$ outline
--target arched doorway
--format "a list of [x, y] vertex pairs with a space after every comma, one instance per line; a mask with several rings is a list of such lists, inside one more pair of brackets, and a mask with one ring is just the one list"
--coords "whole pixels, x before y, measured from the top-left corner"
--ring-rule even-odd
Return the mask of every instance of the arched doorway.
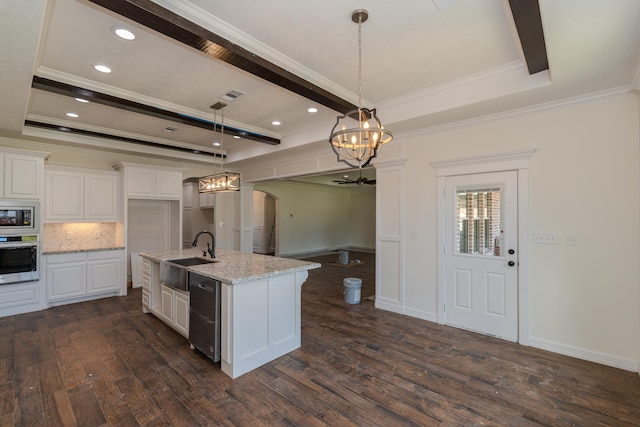
[[273, 255], [277, 252], [277, 236], [276, 203], [277, 199], [271, 194], [258, 190], [254, 190], [253, 195], [253, 253]]

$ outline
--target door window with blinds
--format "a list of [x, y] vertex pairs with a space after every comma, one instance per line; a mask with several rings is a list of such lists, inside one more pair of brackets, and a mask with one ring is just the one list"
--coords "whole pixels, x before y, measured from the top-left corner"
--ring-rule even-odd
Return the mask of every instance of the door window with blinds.
[[501, 188], [497, 187], [479, 188], [456, 189], [456, 234], [455, 239], [456, 253], [485, 256], [501, 256], [502, 239], [501, 212], [500, 202], [501, 196]]

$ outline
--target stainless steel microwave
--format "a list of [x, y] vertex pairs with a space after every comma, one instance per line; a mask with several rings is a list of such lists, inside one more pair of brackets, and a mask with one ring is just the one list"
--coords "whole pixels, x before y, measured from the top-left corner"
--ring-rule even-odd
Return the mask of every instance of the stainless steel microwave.
[[36, 202], [19, 202], [0, 200], [0, 234], [14, 234], [39, 233], [39, 222], [38, 218], [39, 212], [39, 204]]

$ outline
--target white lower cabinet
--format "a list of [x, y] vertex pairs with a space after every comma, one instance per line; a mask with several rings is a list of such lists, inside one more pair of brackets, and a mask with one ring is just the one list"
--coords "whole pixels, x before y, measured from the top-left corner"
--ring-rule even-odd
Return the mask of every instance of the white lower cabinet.
[[45, 258], [46, 266], [45, 270], [46, 278], [46, 286], [47, 300], [50, 301], [78, 297], [82, 296], [86, 294], [86, 255], [83, 253], [73, 253], [71, 254], [65, 254], [47, 255]]
[[122, 279], [122, 272], [124, 261], [122, 250], [110, 250], [108, 251], [82, 252], [63, 254], [53, 254], [45, 256], [46, 293], [48, 302], [58, 302], [66, 300], [91, 299], [97, 295], [105, 294], [112, 295], [118, 294], [123, 295], [127, 292]]
[[189, 323], [189, 294], [179, 291], [165, 285], [161, 285], [161, 313], [160, 313], [162, 320], [177, 331], [182, 335], [188, 338], [189, 331], [188, 327]]

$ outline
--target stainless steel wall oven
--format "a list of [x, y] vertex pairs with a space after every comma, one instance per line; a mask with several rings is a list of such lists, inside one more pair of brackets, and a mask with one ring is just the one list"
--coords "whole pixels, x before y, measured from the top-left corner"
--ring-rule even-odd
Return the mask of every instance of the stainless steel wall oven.
[[4, 285], [23, 282], [39, 280], [38, 242], [37, 236], [0, 236], [0, 285]]

